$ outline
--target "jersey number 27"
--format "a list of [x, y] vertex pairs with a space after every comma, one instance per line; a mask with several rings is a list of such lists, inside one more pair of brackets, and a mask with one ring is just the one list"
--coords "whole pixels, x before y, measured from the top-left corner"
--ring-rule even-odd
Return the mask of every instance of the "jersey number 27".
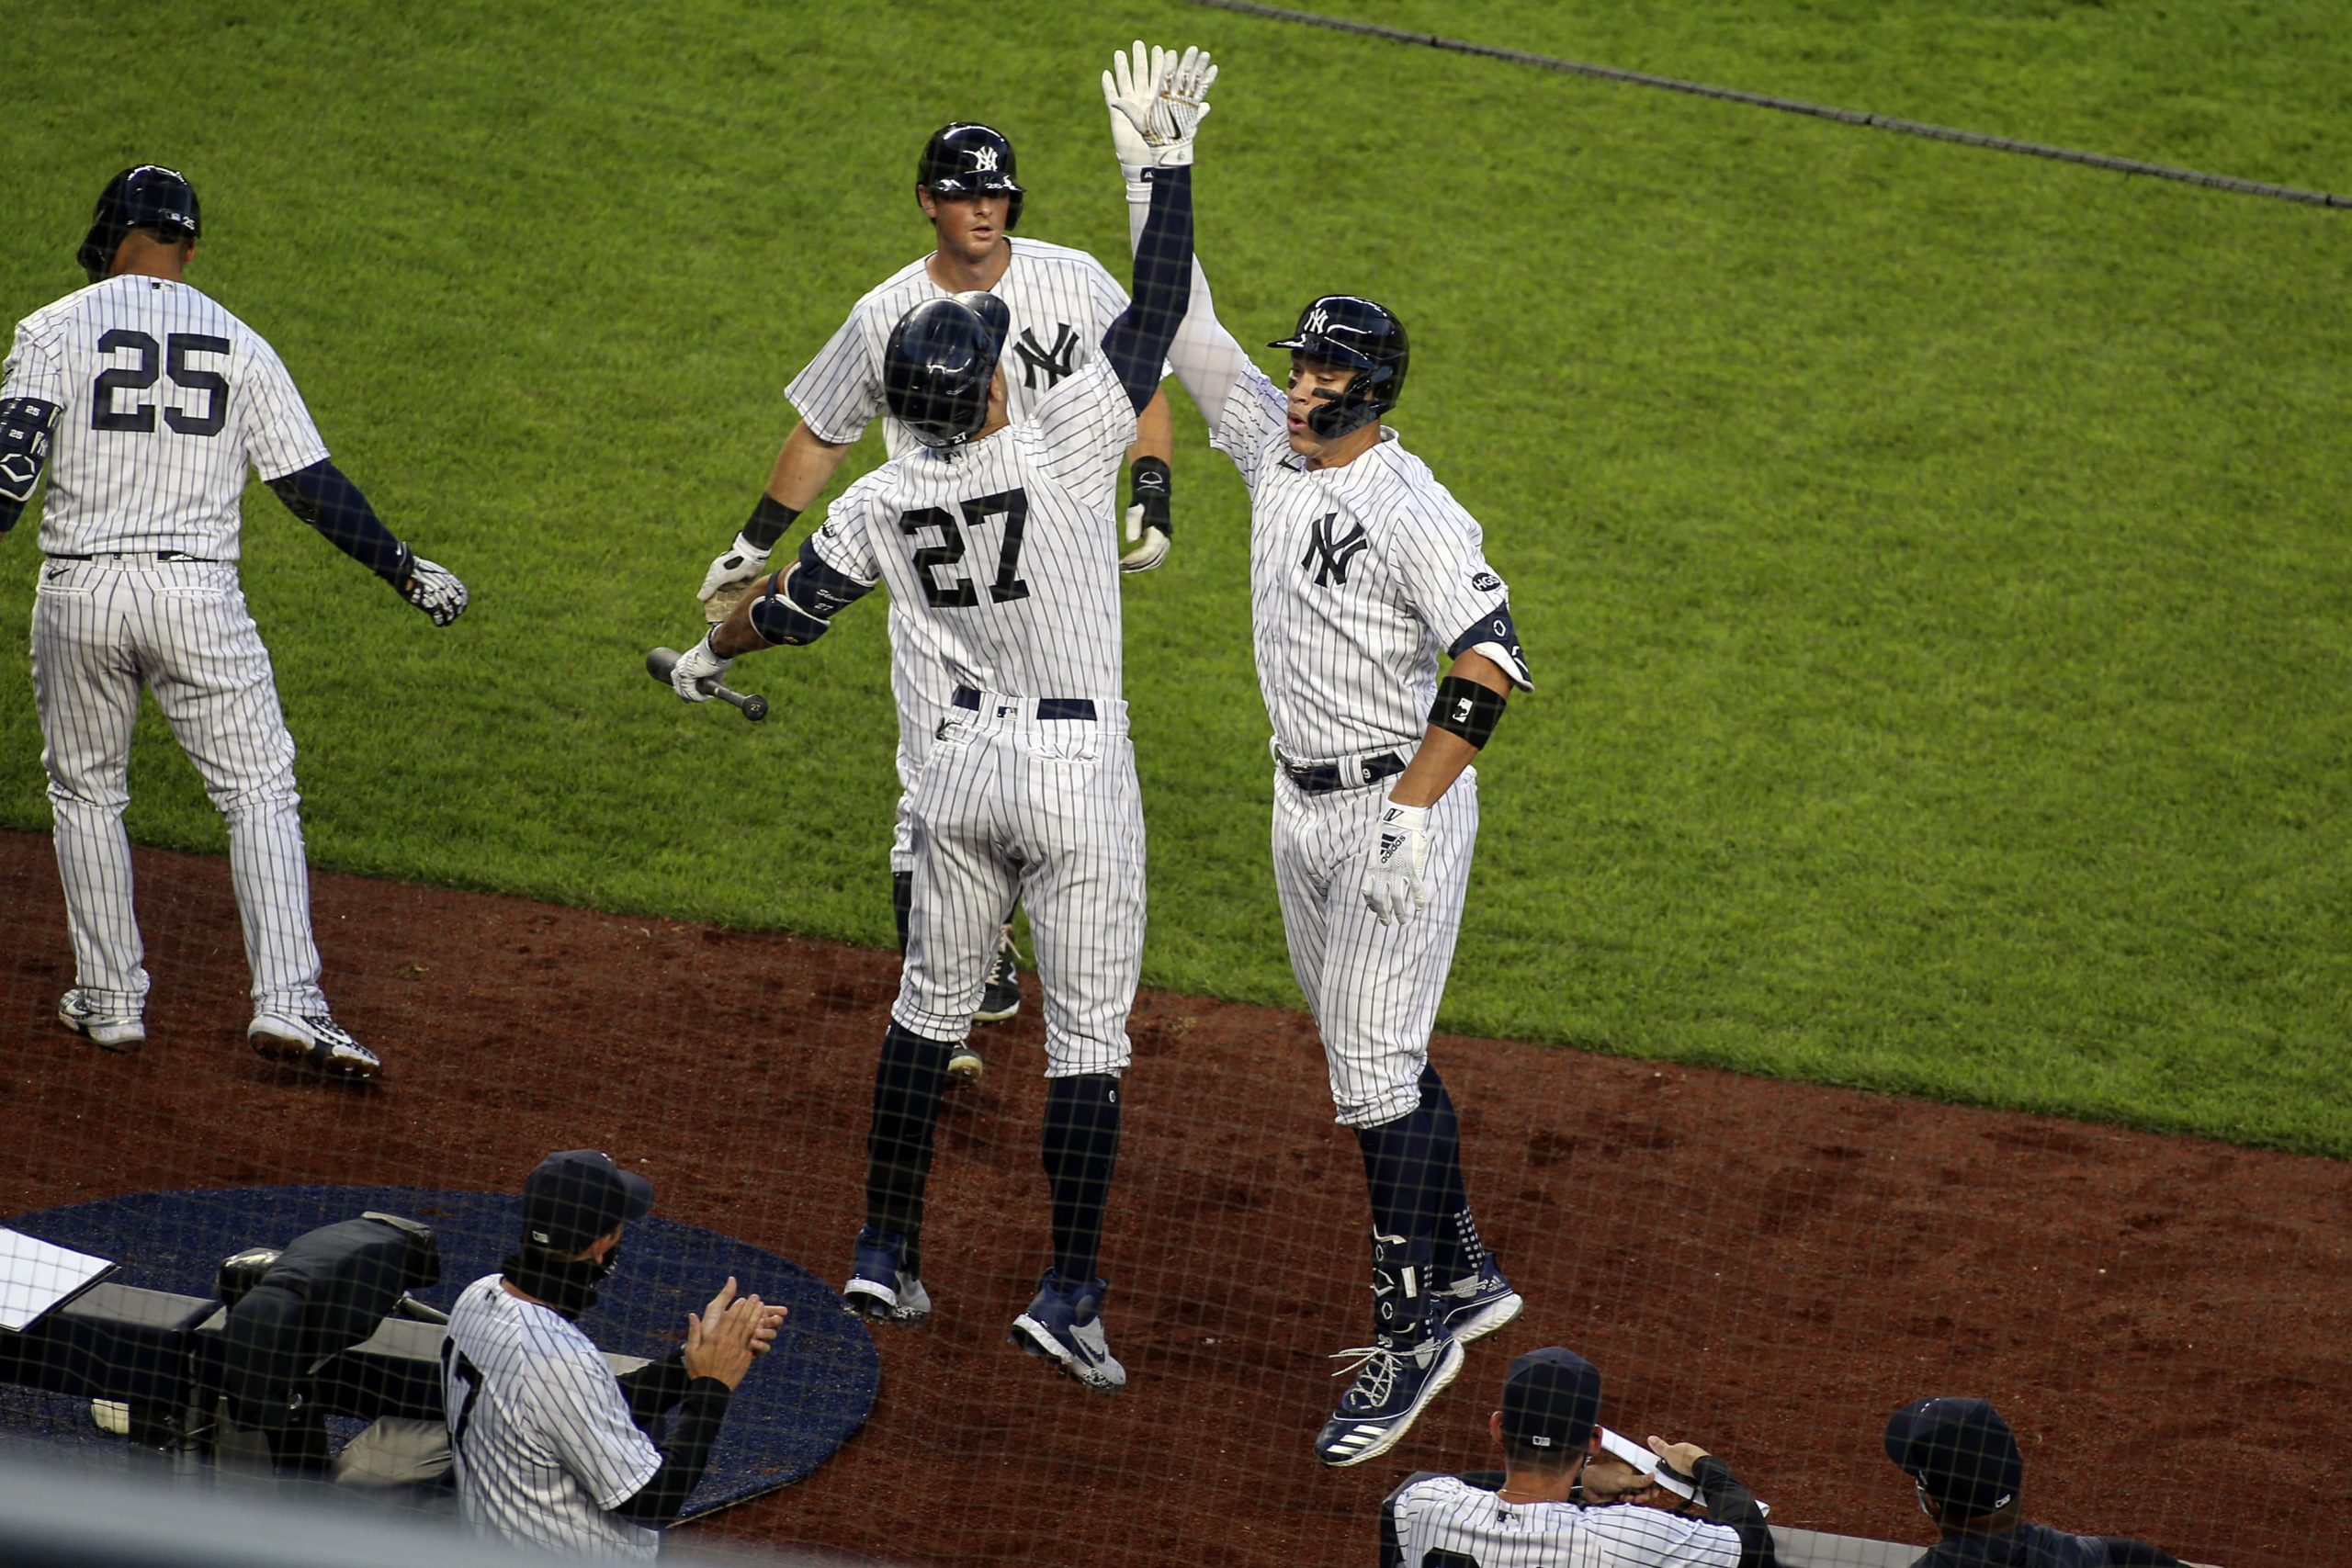
[[[993, 518], [1003, 517], [1004, 534], [999, 552], [996, 576], [987, 591], [992, 604], [1026, 598], [1032, 590], [1018, 575], [1018, 561], [1028, 510], [1025, 491], [1014, 490], [957, 502], [963, 524], [943, 507], [925, 507], [903, 513], [899, 522], [901, 533], [919, 543], [911, 559], [927, 603], [934, 609], [970, 607], [979, 603], [975, 581], [961, 574], [943, 583], [938, 570], [956, 567], [967, 555], [967, 531], [977, 533]], [[938, 544], [920, 544], [920, 536], [933, 529], [938, 530]]]

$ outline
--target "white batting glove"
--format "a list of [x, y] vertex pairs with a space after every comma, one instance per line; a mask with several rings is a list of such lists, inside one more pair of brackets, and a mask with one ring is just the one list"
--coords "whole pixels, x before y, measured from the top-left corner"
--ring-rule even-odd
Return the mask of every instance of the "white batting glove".
[[[696, 596], [705, 606], [706, 617], [713, 625], [724, 620], [741, 595], [740, 590], [758, 577], [766, 568], [771, 551], [758, 547], [739, 533], [732, 546], [711, 561]], [[724, 595], [723, 607], [717, 602]]]
[[1137, 502], [1125, 511], [1124, 532], [1127, 548], [1120, 559], [1120, 570], [1129, 573], [1149, 570], [1162, 562], [1170, 549], [1170, 536], [1160, 527], [1147, 523], [1147, 507]]
[[690, 704], [712, 701], [712, 694], [700, 689], [699, 682], [707, 679], [716, 682], [726, 671], [732, 660], [717, 655], [712, 649], [708, 634], [683, 655], [671, 671], [671, 682], [680, 697]]
[[[1147, 67], [1139, 42], [1129, 54], [1115, 54], [1112, 69], [1102, 74], [1103, 90], [1114, 121], [1114, 144], [1119, 148], [1123, 164], [1133, 151], [1142, 152], [1141, 164], [1127, 166], [1138, 173], [1144, 166], [1174, 167], [1193, 163], [1193, 141], [1199, 122], [1208, 110], [1203, 96], [1217, 73], [1208, 55], [1194, 48], [1182, 55], [1154, 46]], [[1126, 136], [1131, 130], [1142, 144], [1139, 150]]]
[[1165, 66], [1159, 72], [1159, 92], [1152, 123], [1169, 140], [1170, 147], [1181, 147], [1182, 157], [1160, 156], [1162, 166], [1192, 163], [1192, 143], [1199, 124], [1210, 110], [1205, 96], [1219, 73], [1208, 51], [1188, 46], [1180, 59], [1170, 51], [1157, 51], [1166, 55]]
[[1139, 39], [1131, 45], [1131, 54], [1114, 51], [1112, 67], [1102, 74], [1115, 155], [1130, 185], [1140, 183], [1144, 170], [1155, 164], [1156, 159], [1150, 143], [1146, 140], [1143, 128], [1148, 123], [1158, 96], [1158, 79], [1151, 70], [1148, 47]]
[[452, 571], [422, 557], [411, 558], [408, 575], [397, 588], [402, 598], [429, 615], [436, 627], [447, 627], [465, 611], [470, 600], [465, 585]]
[[1385, 801], [1366, 848], [1366, 861], [1361, 888], [1368, 907], [1383, 925], [1401, 924], [1427, 906], [1425, 871], [1429, 850], [1428, 808], [1404, 806]]

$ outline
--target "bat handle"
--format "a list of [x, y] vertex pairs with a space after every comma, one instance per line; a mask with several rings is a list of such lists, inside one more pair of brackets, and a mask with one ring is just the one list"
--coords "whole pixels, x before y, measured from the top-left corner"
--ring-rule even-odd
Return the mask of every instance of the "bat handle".
[[[727, 702], [743, 713], [748, 721], [757, 722], [764, 719], [770, 710], [767, 699], [762, 695], [739, 693], [722, 684], [714, 676], [701, 678], [696, 687], [707, 695]], [[682, 655], [674, 649], [661, 646], [649, 651], [646, 662], [649, 674], [655, 680], [668, 683], [674, 667]]]

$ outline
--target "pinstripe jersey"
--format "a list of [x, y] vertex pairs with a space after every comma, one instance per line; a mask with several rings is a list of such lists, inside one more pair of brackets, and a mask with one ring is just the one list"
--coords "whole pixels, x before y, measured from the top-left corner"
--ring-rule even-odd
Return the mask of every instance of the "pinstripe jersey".
[[1107, 360], [1098, 355], [1039, 401], [1033, 417], [960, 447], [920, 447], [865, 476], [842, 495], [810, 541], [824, 564], [865, 584], [887, 579], [893, 603], [930, 624], [944, 672], [953, 683], [1022, 697], [1089, 697], [1106, 708], [1121, 700], [1123, 644], [1116, 538], [1101, 520], [1115, 495], [1119, 457], [1135, 436], [1136, 412]]
[[1396, 1563], [1418, 1568], [1437, 1552], [1439, 1563], [1476, 1564], [1476, 1568], [1736, 1568], [1741, 1556], [1739, 1533], [1732, 1527], [1634, 1505], [1590, 1507], [1572, 1503], [1512, 1504], [1454, 1475], [1417, 1475], [1399, 1486], [1385, 1503], [1384, 1537], [1393, 1537]]
[[[1011, 259], [1003, 276], [990, 290], [1008, 309], [1011, 322], [1004, 358], [1008, 418], [1016, 423], [1032, 416], [1043, 397], [1085, 364], [1099, 357], [1102, 334], [1129, 303], [1125, 292], [1096, 259], [1083, 251], [1010, 235]], [[927, 256], [910, 263], [860, 299], [841, 328], [788, 387], [786, 395], [812, 434], [833, 445], [855, 441], [876, 416], [884, 417], [887, 453], [893, 459], [920, 446], [899, 421], [888, 415], [883, 389], [884, 353], [890, 333], [908, 309], [951, 294], [931, 279]]]
[[268, 480], [321, 461], [329, 454], [285, 367], [263, 338], [211, 299], [183, 282], [124, 274], [70, 295], [20, 321], [0, 385], [0, 398], [33, 397], [60, 406], [40, 530], [40, 547], [49, 556], [175, 550], [220, 562], [238, 559], [241, 500], [248, 461]]
[[1232, 458], [1252, 495], [1251, 571], [1254, 645], [1262, 694], [1280, 751], [1293, 759], [1323, 761], [1396, 748], [1408, 755], [1421, 741], [1435, 693], [1439, 656], [1476, 647], [1523, 688], [1532, 684], [1505, 612], [1508, 587], [1485, 559], [1481, 526], [1385, 426], [1378, 445], [1342, 468], [1308, 469], [1288, 446], [1286, 394], [1252, 365], [1233, 382], [1212, 443]]
[[[1102, 334], [1127, 305], [1127, 294], [1097, 260], [1084, 252], [1018, 236], [1007, 236], [1012, 259], [991, 292], [1006, 304], [1011, 320], [1003, 359], [1008, 419], [1017, 423], [1034, 416], [1043, 398], [1089, 363], [1099, 361]], [[830, 442], [854, 441], [877, 414], [884, 419], [887, 454], [893, 459], [923, 449], [887, 410], [882, 383], [883, 355], [890, 333], [906, 310], [948, 294], [930, 277], [926, 257], [909, 264], [859, 299], [842, 327], [788, 387], [786, 395], [811, 433]], [[894, 590], [886, 615], [892, 653], [891, 681], [899, 729], [896, 761], [902, 790], [894, 833], [892, 866], [903, 872], [911, 863], [911, 828], [906, 814], [918, 771], [950, 703], [938, 620], [918, 615]], [[1108, 537], [1116, 534], [1114, 486], [1102, 491], [1099, 527]]]
[[582, 1331], [550, 1307], [518, 1300], [494, 1273], [469, 1285], [452, 1308], [442, 1354], [445, 1404], [464, 1517], [475, 1527], [517, 1541], [594, 1557], [651, 1561], [657, 1556], [661, 1535], [607, 1513], [644, 1487], [662, 1463], [658, 1450], [632, 1422], [627, 1399], [601, 1353]]

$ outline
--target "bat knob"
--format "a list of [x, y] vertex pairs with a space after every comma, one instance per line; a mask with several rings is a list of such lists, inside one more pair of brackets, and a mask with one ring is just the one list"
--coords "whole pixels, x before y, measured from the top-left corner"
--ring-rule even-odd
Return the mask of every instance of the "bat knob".
[[769, 710], [768, 701], [763, 695], [752, 694], [747, 697], [742, 706], [742, 711], [748, 720], [757, 722], [764, 719]]

